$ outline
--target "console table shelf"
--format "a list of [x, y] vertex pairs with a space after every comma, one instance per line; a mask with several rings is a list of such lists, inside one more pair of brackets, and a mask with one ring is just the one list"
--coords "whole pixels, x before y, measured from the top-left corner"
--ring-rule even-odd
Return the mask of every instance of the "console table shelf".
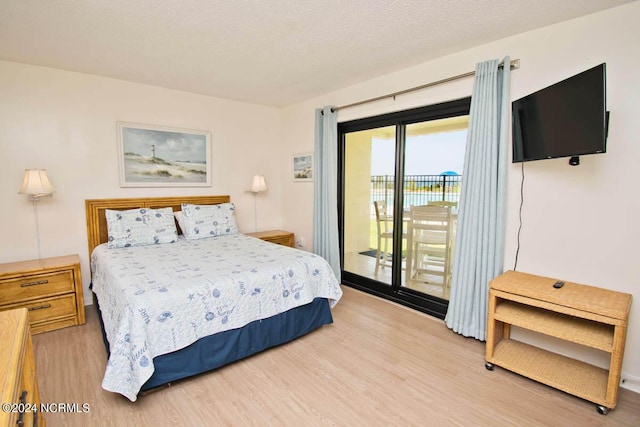
[[559, 313], [505, 300], [496, 307], [494, 320], [502, 321], [540, 333], [554, 336], [558, 338], [609, 352], [613, 352], [613, 338], [614, 326], [600, 323], [590, 320], [572, 317]]
[[[487, 369], [492, 369], [496, 365], [558, 389], [598, 404], [598, 411], [603, 414], [616, 406], [631, 298], [629, 294], [568, 282], [559, 288], [554, 288], [555, 279], [518, 272], [509, 271], [490, 281], [486, 352]], [[610, 354], [610, 365], [608, 369], [603, 369], [578, 360], [511, 339], [511, 326], [519, 327], [606, 352]]]
[[495, 350], [494, 364], [542, 383], [593, 402], [605, 402], [608, 378], [607, 370], [527, 344], [514, 340], [508, 339], [500, 342]]

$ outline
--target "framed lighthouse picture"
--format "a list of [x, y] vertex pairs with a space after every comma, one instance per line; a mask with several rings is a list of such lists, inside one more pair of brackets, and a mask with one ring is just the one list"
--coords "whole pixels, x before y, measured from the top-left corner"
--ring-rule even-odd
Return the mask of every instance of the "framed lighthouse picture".
[[211, 186], [211, 132], [122, 122], [117, 122], [119, 164], [120, 168], [120, 187], [197, 187]]

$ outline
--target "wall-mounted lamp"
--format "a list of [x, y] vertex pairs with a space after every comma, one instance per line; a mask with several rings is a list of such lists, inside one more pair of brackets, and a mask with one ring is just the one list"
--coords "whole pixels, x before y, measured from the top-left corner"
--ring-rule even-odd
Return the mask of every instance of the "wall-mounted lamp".
[[249, 191], [253, 193], [254, 201], [254, 231], [258, 232], [257, 231], [257, 214], [256, 193], [263, 192], [267, 190], [265, 179], [263, 175], [254, 175], [252, 181], [251, 187]]
[[50, 181], [47, 175], [46, 170], [42, 169], [27, 169], [25, 172], [22, 185], [19, 191], [19, 194], [25, 194], [30, 196], [30, 200], [33, 202], [36, 231], [37, 247], [38, 259], [41, 258], [40, 246], [39, 227], [37, 205], [40, 197], [51, 195], [55, 190]]

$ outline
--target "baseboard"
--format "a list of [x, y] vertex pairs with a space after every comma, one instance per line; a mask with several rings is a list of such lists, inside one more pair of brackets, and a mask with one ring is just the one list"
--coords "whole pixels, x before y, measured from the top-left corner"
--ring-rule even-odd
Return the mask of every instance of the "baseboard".
[[637, 393], [640, 393], [640, 378], [630, 375], [628, 375], [622, 374], [622, 378], [620, 383], [620, 387], [630, 390]]

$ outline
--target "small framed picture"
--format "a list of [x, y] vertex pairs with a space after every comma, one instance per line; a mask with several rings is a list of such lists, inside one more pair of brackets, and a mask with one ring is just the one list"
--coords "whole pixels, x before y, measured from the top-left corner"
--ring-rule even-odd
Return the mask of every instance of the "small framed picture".
[[314, 166], [313, 157], [313, 153], [308, 152], [293, 155], [292, 160], [292, 168], [293, 180], [297, 182], [306, 182], [313, 181], [313, 170]]
[[211, 186], [211, 134], [207, 131], [200, 131], [131, 123], [117, 122], [120, 177], [120, 187], [188, 187]]

